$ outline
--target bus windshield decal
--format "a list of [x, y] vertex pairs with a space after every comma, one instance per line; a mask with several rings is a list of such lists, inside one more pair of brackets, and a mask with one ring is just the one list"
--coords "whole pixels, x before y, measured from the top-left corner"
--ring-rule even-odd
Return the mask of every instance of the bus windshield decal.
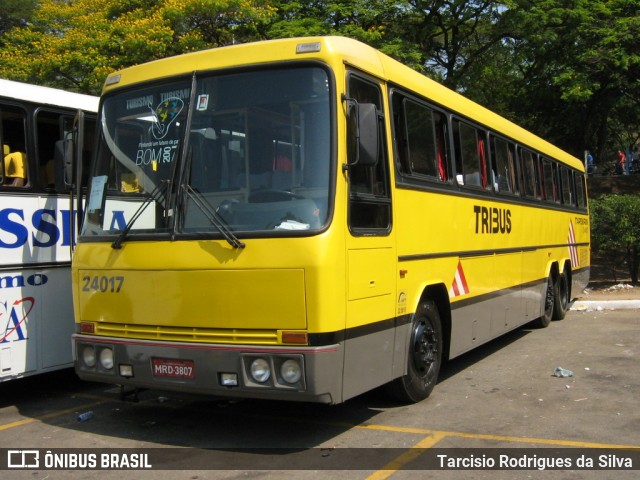
[[172, 97], [160, 103], [155, 109], [150, 109], [153, 115], [152, 130], [153, 137], [159, 140], [163, 139], [168, 133], [171, 125], [178, 117], [185, 103], [180, 99], [175, 97]]
[[[265, 70], [228, 72], [146, 86], [105, 97], [101, 114], [101, 134], [96, 161], [90, 181], [92, 188], [81, 235], [110, 235], [130, 240], [141, 234], [194, 235], [206, 234], [214, 238], [231, 239], [231, 244], [240, 245], [238, 238], [258, 232], [274, 236], [310, 235], [321, 230], [328, 220], [331, 171], [331, 99], [329, 77], [326, 70], [317, 66], [297, 65]], [[144, 202], [160, 184], [168, 184], [167, 202], [156, 199], [155, 206]], [[146, 203], [141, 220], [132, 222], [130, 215]]]

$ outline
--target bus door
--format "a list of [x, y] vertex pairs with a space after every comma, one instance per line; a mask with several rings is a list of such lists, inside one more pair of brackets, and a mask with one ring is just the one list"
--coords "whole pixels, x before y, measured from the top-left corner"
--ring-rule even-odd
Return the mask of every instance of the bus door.
[[343, 394], [347, 398], [392, 379], [394, 345], [395, 341], [394, 322], [396, 254], [392, 228], [389, 165], [387, 160], [381, 88], [378, 83], [362, 75], [351, 72], [348, 77], [347, 111], [348, 119], [348, 149], [346, 171], [348, 203], [347, 266], [348, 277], [347, 286], [345, 360]]

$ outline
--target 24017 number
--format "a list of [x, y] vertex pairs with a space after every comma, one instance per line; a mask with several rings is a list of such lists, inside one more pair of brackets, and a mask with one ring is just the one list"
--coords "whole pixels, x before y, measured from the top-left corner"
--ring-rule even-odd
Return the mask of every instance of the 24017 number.
[[124, 276], [87, 276], [82, 277], [83, 285], [82, 290], [85, 292], [118, 293], [121, 289], [124, 282]]

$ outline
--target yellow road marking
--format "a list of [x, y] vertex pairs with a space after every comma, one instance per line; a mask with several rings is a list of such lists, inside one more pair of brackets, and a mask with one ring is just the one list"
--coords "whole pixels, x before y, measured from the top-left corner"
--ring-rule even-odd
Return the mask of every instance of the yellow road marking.
[[518, 443], [525, 443], [555, 446], [589, 448], [600, 448], [619, 449], [623, 448], [640, 449], [640, 446], [635, 446], [564, 440], [559, 440], [484, 434], [442, 431], [379, 425], [358, 425], [354, 428], [428, 435], [412, 447], [397, 457], [379, 470], [368, 476], [366, 480], [385, 480], [422, 454], [422, 449], [431, 448], [443, 439], [450, 437], [476, 439]]
[[[357, 429], [373, 430], [421, 435], [423, 438], [406, 451], [398, 456], [379, 470], [370, 475], [366, 480], [385, 480], [402, 469], [406, 465], [417, 458], [423, 453], [423, 449], [431, 448], [444, 439], [449, 437], [474, 439], [515, 443], [524, 443], [541, 445], [584, 448], [633, 449], [640, 449], [640, 446], [566, 440], [548, 439], [525, 437], [445, 431], [407, 427], [390, 426], [373, 424], [369, 425], [357, 425], [344, 422], [320, 422], [313, 420], [295, 419], [304, 423], [319, 423]], [[112, 401], [88, 394], [77, 394], [78, 398], [99, 399], [94, 402], [56, 411], [43, 415], [0, 425], [0, 431], [2, 431], [89, 408]]]
[[400, 470], [406, 465], [418, 457], [422, 454], [422, 449], [430, 448], [446, 437], [438, 435], [433, 435], [424, 438], [417, 443], [410, 449], [400, 455], [376, 472], [368, 477], [367, 480], [384, 480]]
[[589, 448], [622, 449], [640, 449], [640, 446], [636, 445], [609, 444], [605, 443], [574, 441], [568, 440], [546, 439], [527, 437], [521, 437], [487, 434], [482, 434], [436, 430], [378, 425], [354, 425], [354, 428], [387, 431], [403, 433], [419, 434], [436, 438], [454, 437], [507, 442], [514, 443], [526, 443], [568, 447]]
[[508, 436], [484, 434], [476, 434], [457, 432], [440, 432], [450, 436], [464, 438], [468, 438], [509, 442], [516, 443], [528, 443], [546, 445], [567, 447], [590, 448], [617, 449], [640, 449], [640, 446], [636, 445], [608, 444], [609, 443], [588, 442], [567, 440], [547, 439]]

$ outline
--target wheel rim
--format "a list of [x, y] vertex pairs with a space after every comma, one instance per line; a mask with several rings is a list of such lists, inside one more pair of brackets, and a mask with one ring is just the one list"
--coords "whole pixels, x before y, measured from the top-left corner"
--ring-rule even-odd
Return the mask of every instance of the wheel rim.
[[414, 326], [413, 361], [416, 369], [422, 377], [426, 377], [437, 359], [438, 354], [437, 337], [435, 330], [432, 326], [424, 321], [421, 321]]

